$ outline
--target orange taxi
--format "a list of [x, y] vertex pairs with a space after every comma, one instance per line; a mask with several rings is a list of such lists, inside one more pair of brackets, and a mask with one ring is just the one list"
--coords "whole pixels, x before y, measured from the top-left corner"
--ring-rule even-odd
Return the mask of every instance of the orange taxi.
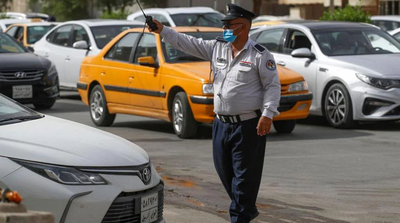
[[[209, 79], [210, 69], [210, 63], [177, 50], [167, 43], [162, 42], [160, 34], [150, 33], [142, 28], [137, 28], [123, 32], [106, 45], [97, 56], [86, 57], [82, 62], [79, 80], [77, 87], [83, 102], [90, 107], [91, 120], [98, 126], [108, 126], [112, 124], [117, 114], [127, 114], [150, 117], [165, 120], [171, 122], [175, 133], [181, 138], [195, 137], [199, 123], [212, 123], [215, 116], [213, 109], [213, 89]], [[282, 95], [279, 110], [281, 114], [274, 119], [274, 127], [279, 132], [290, 133], [294, 129], [297, 119], [302, 119], [308, 116], [311, 103], [312, 95], [308, 90], [308, 86], [301, 75], [278, 65], [278, 70], [282, 86]], [[200, 27], [174, 27], [176, 31], [205, 39], [213, 39], [222, 33], [222, 28]]]
[[36, 42], [40, 39], [51, 29], [59, 23], [47, 22], [34, 22], [36, 20], [32, 20], [30, 21], [34, 21], [30, 23], [26, 23], [14, 24], [8, 27], [4, 32], [15, 38], [25, 46], [28, 47], [33, 47], [35, 42]]

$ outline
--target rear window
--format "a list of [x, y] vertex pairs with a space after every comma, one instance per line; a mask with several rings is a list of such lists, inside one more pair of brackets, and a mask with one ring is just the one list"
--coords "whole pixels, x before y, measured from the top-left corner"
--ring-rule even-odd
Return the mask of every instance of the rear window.
[[91, 30], [95, 39], [97, 47], [101, 49], [109, 42], [115, 37], [122, 32], [129, 29], [139, 27], [143, 27], [143, 25], [112, 25], [108, 26], [101, 26], [91, 27]]
[[27, 32], [28, 37], [27, 42], [29, 44], [33, 44], [43, 37], [47, 32], [55, 26], [56, 25], [51, 25], [47, 26], [36, 26], [28, 27]]
[[222, 23], [221, 19], [225, 16], [223, 14], [219, 13], [198, 13], [196, 14], [177, 14], [171, 15], [171, 17], [176, 25], [177, 26], [200, 26], [217, 27], [221, 28], [222, 27]]

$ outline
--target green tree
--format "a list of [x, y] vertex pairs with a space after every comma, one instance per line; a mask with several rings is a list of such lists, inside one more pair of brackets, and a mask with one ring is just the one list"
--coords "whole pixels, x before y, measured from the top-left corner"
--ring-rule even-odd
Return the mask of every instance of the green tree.
[[0, 0], [0, 19], [3, 18], [8, 18], [5, 15], [5, 11], [6, 13], [9, 9], [9, 6], [12, 2], [14, 0]]
[[[90, 18], [90, 14], [88, 10], [89, 6], [89, 1], [83, 0], [41, 0], [41, 9], [40, 11], [47, 14], [52, 15], [56, 17], [57, 21], [64, 21]], [[30, 5], [32, 5], [39, 2], [39, 0], [30, 0]]]
[[343, 21], [356, 22], [360, 22], [371, 23], [370, 16], [370, 14], [362, 9], [361, 4], [358, 5], [353, 7], [349, 5], [346, 5], [346, 7], [337, 9], [332, 14], [329, 10], [329, 9], [324, 12], [322, 17], [318, 20], [325, 21]]

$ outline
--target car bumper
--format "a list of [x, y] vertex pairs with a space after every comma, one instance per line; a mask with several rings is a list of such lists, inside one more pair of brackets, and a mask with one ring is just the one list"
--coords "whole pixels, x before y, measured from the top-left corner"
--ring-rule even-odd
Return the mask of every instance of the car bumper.
[[282, 120], [293, 120], [302, 119], [306, 118], [309, 114], [309, 109], [311, 105], [312, 100], [312, 96], [313, 97], [311, 92], [307, 93], [294, 95], [282, 95], [280, 100], [280, 104], [277, 110], [281, 113], [277, 116], [273, 119], [277, 121]]
[[[26, 104], [38, 102], [43, 102], [43, 100], [56, 98], [60, 96], [59, 90], [58, 75], [53, 75], [45, 79], [47, 80], [40, 80], [32, 82], [31, 81], [11, 82], [0, 82], [0, 93], [1, 93], [21, 103]], [[13, 86], [25, 86], [28, 85], [32, 86], [32, 97], [20, 98], [13, 98]]]
[[360, 83], [350, 89], [352, 89], [351, 93], [354, 110], [354, 119], [361, 121], [372, 121], [395, 120], [400, 120], [400, 88], [394, 88], [386, 90], [380, 89], [367, 85], [363, 83]]
[[204, 123], [212, 123], [215, 117], [215, 113], [213, 111], [213, 97], [211, 96], [196, 96], [192, 95], [188, 98], [190, 98], [191, 107], [193, 115], [196, 121]]
[[[154, 168], [152, 168], [152, 179], [149, 185], [144, 185], [140, 179], [136, 176], [102, 174], [101, 176], [110, 183], [107, 185], [79, 186], [63, 185], [47, 179], [27, 169], [22, 167], [1, 179], [0, 186], [5, 185], [11, 189], [20, 192], [23, 199], [23, 203], [30, 210], [51, 212], [55, 218], [55, 222], [66, 223], [84, 222], [87, 223], [98, 223], [110, 219], [116, 219], [120, 222], [140, 222], [141, 214], [141, 206], [140, 198], [153, 194], [158, 193], [158, 220], [154, 223], [163, 223], [163, 194], [164, 186], [159, 176]], [[7, 162], [5, 157], [1, 161]]]

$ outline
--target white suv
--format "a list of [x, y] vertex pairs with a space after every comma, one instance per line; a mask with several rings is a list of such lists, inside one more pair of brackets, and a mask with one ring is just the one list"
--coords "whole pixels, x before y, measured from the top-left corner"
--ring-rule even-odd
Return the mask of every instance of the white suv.
[[[148, 15], [159, 21], [165, 25], [172, 27], [181, 26], [199, 26], [218, 27], [222, 27], [222, 22], [223, 14], [211, 8], [207, 7], [182, 7], [178, 8], [155, 8], [143, 9], [147, 16]], [[133, 20], [143, 22], [145, 22], [145, 18], [140, 10], [132, 14], [127, 17], [127, 20]]]

